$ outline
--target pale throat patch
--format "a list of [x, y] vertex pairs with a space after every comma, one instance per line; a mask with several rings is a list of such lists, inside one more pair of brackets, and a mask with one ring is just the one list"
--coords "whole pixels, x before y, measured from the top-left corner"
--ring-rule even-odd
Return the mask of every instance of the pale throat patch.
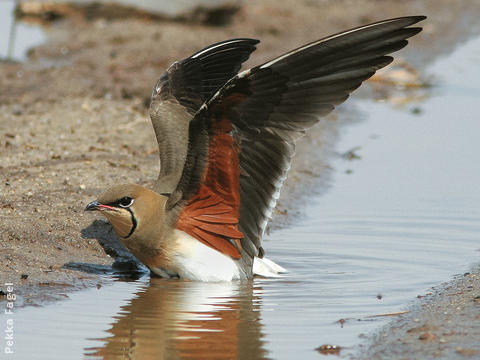
[[127, 237], [130, 233], [133, 226], [131, 215], [128, 210], [117, 210], [114, 212], [110, 212], [106, 211], [102, 214], [109, 220], [118, 236], [122, 238]]

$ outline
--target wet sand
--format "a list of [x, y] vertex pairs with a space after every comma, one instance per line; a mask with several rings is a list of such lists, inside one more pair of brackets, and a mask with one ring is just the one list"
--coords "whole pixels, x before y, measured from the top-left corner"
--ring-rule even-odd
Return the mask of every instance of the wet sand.
[[[27, 63], [0, 63], [0, 74], [4, 90], [0, 94], [0, 176], [0, 283], [13, 282], [20, 304], [38, 304], [62, 299], [65, 292], [101, 283], [101, 273], [110, 272], [115, 258], [120, 269], [132, 267], [131, 258], [116, 240], [109, 225], [83, 212], [85, 205], [107, 187], [118, 182], [135, 182], [146, 185], [158, 172], [158, 157], [155, 139], [148, 117], [147, 103], [154, 81], [171, 62], [182, 58], [211, 43], [233, 37], [255, 37], [262, 41], [246, 66], [259, 64], [294, 47], [344, 29], [384, 18], [425, 13], [430, 19], [424, 26], [424, 31], [400, 55], [419, 70], [436, 56], [451, 51], [458, 42], [478, 33], [480, 5], [460, 1], [392, 2], [387, 4], [370, 1], [277, 2], [263, 1], [245, 5], [228, 24], [220, 27], [181, 21], [168, 21], [148, 18], [68, 17], [48, 25], [49, 42], [31, 50]], [[381, 332], [366, 353], [368, 358], [397, 357], [399, 353], [409, 358], [398, 346], [406, 346], [413, 351], [411, 358], [432, 348], [432, 356], [464, 356], [468, 353], [457, 349], [458, 338], [444, 335], [451, 332], [441, 315], [446, 312], [457, 333], [462, 333], [463, 315], [470, 318], [472, 327], [465, 330], [470, 343], [461, 343], [461, 348], [472, 349], [478, 336], [478, 302], [471, 300], [470, 281], [478, 283], [477, 268], [471, 275], [453, 280], [449, 289], [461, 288], [448, 294], [448, 287], [442, 287], [430, 297], [420, 299], [411, 312], [386, 329], [388, 344]], [[299, 143], [297, 155], [272, 222], [270, 229], [286, 226], [302, 214], [302, 207], [311, 192], [324, 192], [329, 185], [329, 159], [342, 124], [357, 121], [347, 105], [317, 126]], [[423, 341], [407, 330], [423, 325], [423, 318], [430, 320], [435, 338]], [[451, 303], [462, 304], [462, 311], [450, 311]], [[388, 90], [374, 96], [388, 96]]]
[[412, 303], [405, 313], [386, 325], [359, 347], [357, 359], [400, 359], [404, 360], [425, 359], [480, 359], [480, 268], [476, 266], [469, 272], [455, 276], [451, 281], [437, 286], [423, 295], [419, 295], [418, 300]]

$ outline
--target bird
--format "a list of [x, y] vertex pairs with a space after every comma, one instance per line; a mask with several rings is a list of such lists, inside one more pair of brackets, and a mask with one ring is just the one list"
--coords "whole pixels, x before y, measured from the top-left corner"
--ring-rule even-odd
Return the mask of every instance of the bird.
[[255, 39], [238, 38], [215, 43], [180, 61], [174, 62], [157, 80], [151, 96], [150, 115], [159, 148], [160, 172], [151, 189], [135, 184], [114, 185], [85, 207], [86, 211], [98, 211], [109, 220], [117, 236], [127, 249], [156, 276], [203, 281], [230, 281], [251, 279], [254, 275], [277, 276], [286, 270], [265, 256], [262, 238], [294, 156], [296, 141], [312, 126], [348, 98], [350, 94], [377, 71], [393, 62], [390, 54], [406, 47], [409, 38], [419, 33], [423, 28], [412, 25], [425, 20], [426, 16], [407, 16], [380, 21], [341, 32], [304, 45], [257, 66], [241, 71], [242, 64], [249, 58], [259, 41]]

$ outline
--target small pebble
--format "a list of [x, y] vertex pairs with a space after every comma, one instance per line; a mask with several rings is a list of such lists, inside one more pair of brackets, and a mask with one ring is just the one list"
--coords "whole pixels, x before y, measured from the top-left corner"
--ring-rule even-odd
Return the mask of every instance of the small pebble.
[[333, 354], [337, 355], [340, 353], [341, 349], [341, 347], [337, 345], [325, 344], [324, 344], [315, 349], [315, 350], [324, 355], [328, 355]]
[[425, 332], [419, 336], [419, 339], [423, 341], [432, 341], [436, 339], [437, 337], [436, 335], [430, 332]]

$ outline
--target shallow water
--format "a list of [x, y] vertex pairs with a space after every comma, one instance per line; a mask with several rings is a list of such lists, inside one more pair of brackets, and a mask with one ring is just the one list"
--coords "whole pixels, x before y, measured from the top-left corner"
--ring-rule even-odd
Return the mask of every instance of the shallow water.
[[16, 21], [14, 16], [15, 2], [14, 0], [0, 0], [0, 60], [5, 59], [19, 61], [25, 61], [27, 58], [27, 53], [28, 49], [41, 43], [46, 40], [46, 36], [42, 28], [38, 26], [31, 25]]
[[458, 273], [466, 271], [471, 263], [479, 260], [480, 234], [479, 143], [480, 123], [476, 115], [480, 86], [475, 79], [480, 79], [480, 37], [460, 46], [454, 53], [433, 63], [425, 72], [431, 74], [435, 85], [423, 102], [395, 109], [390, 104], [356, 100], [353, 105], [364, 120], [344, 129], [343, 139], [338, 145], [339, 154], [359, 146], [356, 152], [362, 160], [345, 160], [340, 157], [332, 162], [335, 172], [332, 186], [326, 194], [309, 199], [305, 215], [294, 227], [273, 233], [264, 240], [268, 256], [291, 271], [283, 279], [257, 279], [248, 284], [228, 283], [213, 284], [144, 278], [129, 282], [106, 278], [112, 285], [69, 294], [70, 300], [39, 308], [23, 308], [14, 315], [15, 351], [17, 359], [30, 359], [33, 352], [36, 359], [94, 358], [127, 358], [150, 359], [167, 358], [317, 359], [322, 356], [313, 349], [323, 344], [342, 345], [341, 357], [347, 357], [361, 341], [362, 334], [375, 330], [389, 318], [376, 315], [401, 311], [417, 295]]

